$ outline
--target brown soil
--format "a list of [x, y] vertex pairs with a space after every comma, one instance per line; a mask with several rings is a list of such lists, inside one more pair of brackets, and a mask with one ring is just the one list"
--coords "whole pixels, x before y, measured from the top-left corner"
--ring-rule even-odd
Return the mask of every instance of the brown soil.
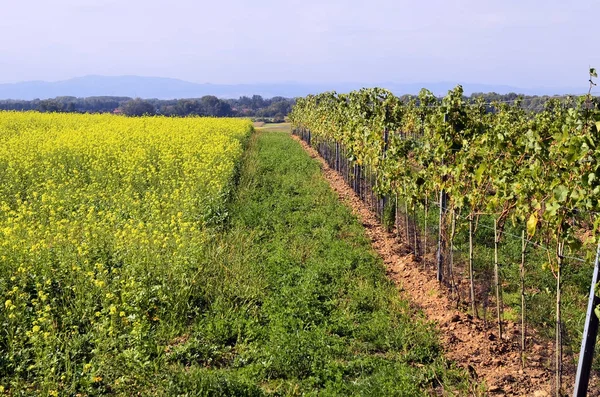
[[[528, 330], [526, 361], [525, 369], [521, 367], [520, 338], [520, 325], [510, 322], [504, 322], [503, 339], [499, 340], [497, 330], [494, 326], [457, 309], [456, 301], [451, 299], [448, 287], [437, 282], [435, 274], [432, 269], [426, 269], [397, 237], [395, 232], [387, 232], [379, 223], [375, 215], [346, 183], [341, 175], [330, 168], [315, 150], [297, 137], [293, 136], [300, 143], [310, 156], [320, 161], [324, 176], [343, 202], [349, 206], [362, 222], [375, 250], [382, 258], [386, 266], [388, 275], [396, 284], [402, 295], [437, 325], [446, 357], [467, 370], [475, 382], [484, 384], [486, 389], [485, 395], [496, 396], [546, 396], [555, 395], [555, 381], [553, 369], [554, 346], [551, 341], [541, 339], [533, 329]], [[563, 379], [563, 392], [570, 394], [574, 379], [573, 368], [565, 368]], [[589, 395], [598, 395], [598, 385], [591, 383]], [[467, 283], [463, 280], [457, 280], [461, 290]], [[574, 357], [567, 357], [565, 361], [569, 360], [573, 361]]]

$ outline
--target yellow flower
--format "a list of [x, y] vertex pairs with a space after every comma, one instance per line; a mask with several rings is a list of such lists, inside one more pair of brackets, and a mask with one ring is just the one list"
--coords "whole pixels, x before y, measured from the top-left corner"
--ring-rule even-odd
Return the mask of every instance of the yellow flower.
[[[179, 264], [207, 239], [206, 220], [214, 213], [219, 213], [236, 168], [243, 152], [243, 141], [253, 129], [250, 120], [205, 118], [127, 118], [110, 115], [48, 114], [31, 112], [0, 112], [0, 164], [9, 165], [3, 169], [0, 195], [0, 261], [10, 282], [2, 293], [8, 319], [20, 319], [28, 316], [25, 308], [31, 306], [38, 320], [25, 331], [27, 336], [59, 337], [53, 332], [51, 315], [62, 315], [65, 323], [71, 323], [74, 312], [58, 310], [56, 305], [63, 297], [54, 295], [61, 290], [89, 307], [87, 290], [92, 285], [94, 295], [105, 299], [105, 309], [93, 312], [92, 318], [99, 322], [109, 313], [124, 324], [137, 323], [132, 327], [113, 327], [111, 333], [142, 333], [143, 327], [134, 315], [136, 309], [120, 304], [139, 293], [145, 275], [140, 273], [158, 266], [157, 275], [173, 265], [173, 272], [185, 271]], [[16, 287], [31, 279], [37, 291]], [[83, 367], [89, 377], [94, 374], [90, 364]], [[57, 264], [48, 265], [49, 258], [60, 258]], [[111, 259], [96, 254], [107, 250]], [[78, 334], [77, 329], [69, 329], [68, 333]], [[127, 266], [116, 266], [113, 259]], [[161, 321], [156, 315], [151, 321]], [[166, 282], [161, 287], [170, 288]]]

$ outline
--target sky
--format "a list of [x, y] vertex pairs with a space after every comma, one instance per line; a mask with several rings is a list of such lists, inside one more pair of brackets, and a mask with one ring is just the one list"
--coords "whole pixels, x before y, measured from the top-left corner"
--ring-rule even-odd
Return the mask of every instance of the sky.
[[597, 37], [597, 22], [600, 9], [600, 0], [460, 0], [407, 1], [403, 0], [225, 0], [25, 0], [15, 1], [1, 0], [2, 4], [0, 22], [0, 84], [32, 80], [57, 81], [85, 75], [133, 75], [177, 78], [193, 82], [226, 84], [293, 82], [327, 83], [331, 82], [396, 83], [446, 82], [502, 84], [523, 87], [587, 87], [589, 66], [600, 68], [600, 42]]

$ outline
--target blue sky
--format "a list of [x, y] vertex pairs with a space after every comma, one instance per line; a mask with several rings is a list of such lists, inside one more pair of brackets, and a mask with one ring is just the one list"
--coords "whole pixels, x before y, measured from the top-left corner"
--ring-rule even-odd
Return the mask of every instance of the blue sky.
[[4, 2], [0, 21], [0, 83], [30, 80], [59, 80], [91, 74], [156, 76], [177, 78], [202, 83], [317, 82], [436, 82], [440, 81], [503, 84], [525, 87], [586, 87], [588, 65], [600, 68], [600, 46], [596, 29], [600, 8], [600, 0], [543, 1], [521, 0], [406, 1], [402, 0], [300, 0], [211, 1], [173, 0], [24, 0]]

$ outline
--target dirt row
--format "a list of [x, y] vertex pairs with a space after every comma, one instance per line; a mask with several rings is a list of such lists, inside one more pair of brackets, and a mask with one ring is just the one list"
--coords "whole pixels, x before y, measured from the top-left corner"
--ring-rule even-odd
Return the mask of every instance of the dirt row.
[[[456, 309], [457, 305], [450, 297], [448, 289], [437, 282], [433, 269], [426, 269], [397, 237], [395, 231], [387, 232], [379, 224], [375, 215], [346, 183], [341, 175], [331, 168], [319, 155], [317, 151], [298, 138], [294, 137], [312, 157], [320, 161], [324, 176], [343, 202], [350, 207], [363, 224], [373, 247], [383, 259], [389, 276], [396, 284], [401, 294], [432, 321], [437, 325], [446, 357], [467, 370], [474, 381], [485, 386], [486, 390], [483, 394], [493, 396], [534, 396], [538, 397], [555, 395], [555, 380], [553, 370], [553, 359], [554, 349], [552, 341], [542, 341], [534, 330], [528, 330], [528, 346], [526, 357], [526, 366], [522, 368], [519, 341], [520, 326], [511, 322], [506, 322], [503, 338], [499, 340], [496, 329], [465, 312]], [[571, 370], [563, 376], [563, 393], [570, 394], [574, 379], [574, 374]], [[597, 385], [592, 382], [589, 395], [599, 395]], [[472, 394], [482, 394], [474, 390]], [[467, 280], [458, 280], [462, 284]]]

